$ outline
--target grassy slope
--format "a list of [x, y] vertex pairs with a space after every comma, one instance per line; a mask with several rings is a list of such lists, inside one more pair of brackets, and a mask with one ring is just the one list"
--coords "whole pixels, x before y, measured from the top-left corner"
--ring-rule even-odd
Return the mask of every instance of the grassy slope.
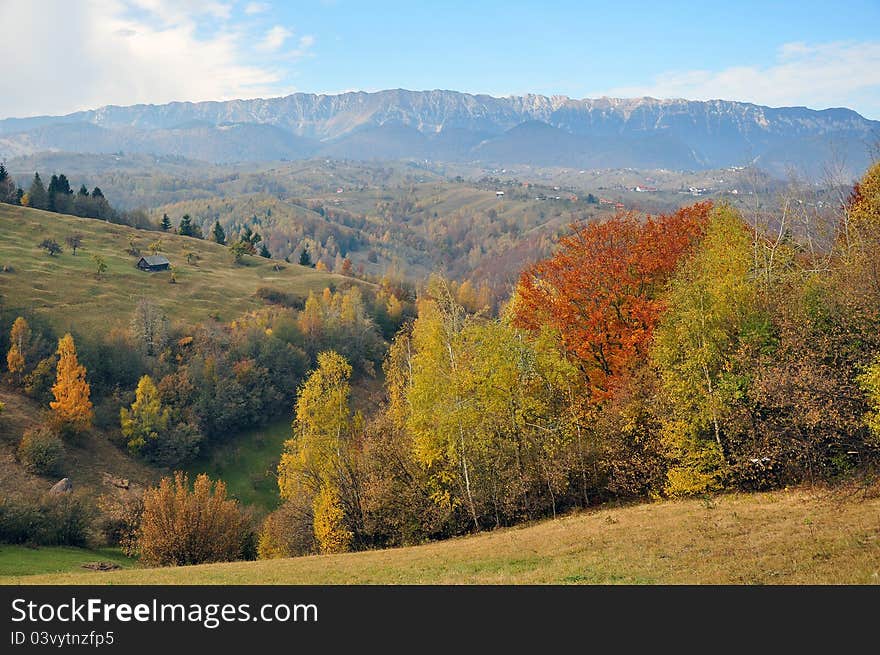
[[0, 545], [0, 576], [24, 575], [81, 571], [84, 564], [98, 562], [111, 562], [125, 568], [133, 566], [135, 561], [123, 555], [119, 549], [106, 548], [94, 550], [70, 547], [52, 547], [32, 548], [24, 546]]
[[[59, 330], [75, 329], [79, 331], [95, 330], [105, 334], [110, 328], [127, 326], [138, 298], [148, 296], [163, 307], [172, 319], [193, 324], [215, 315], [226, 322], [265, 303], [253, 295], [260, 286], [269, 286], [303, 298], [311, 290], [318, 291], [345, 278], [286, 263], [283, 271], [273, 271], [271, 261], [256, 257], [247, 259], [248, 266], [234, 266], [226, 248], [209, 241], [147, 231], [86, 219], [0, 204], [0, 266], [11, 266], [14, 271], [0, 274], [4, 306], [17, 309], [30, 309], [44, 316]], [[134, 266], [137, 258], [126, 253], [131, 238], [144, 254], [148, 254], [148, 245], [161, 237], [165, 254], [176, 268], [178, 285], [169, 284], [170, 272], [143, 273]], [[65, 248], [61, 255], [50, 257], [36, 246], [45, 237], [53, 238]], [[83, 245], [74, 257], [63, 241], [75, 232], [83, 235]], [[95, 278], [94, 254], [102, 256], [110, 268], [102, 281]], [[195, 252], [201, 258], [193, 264], [187, 264], [186, 251]]]
[[278, 505], [279, 499], [276, 472], [284, 441], [291, 436], [291, 419], [287, 418], [236, 436], [234, 441], [217, 445], [210, 454], [187, 467], [191, 478], [200, 473], [206, 473], [213, 479], [222, 479], [227, 485], [229, 494], [246, 504], [254, 506], [257, 511], [270, 511]]
[[799, 490], [747, 495], [726, 495], [710, 501], [684, 500], [597, 510], [526, 526], [415, 547], [337, 555], [159, 569], [136, 569], [107, 573], [84, 572], [0, 578], [1, 583], [98, 584], [255, 584], [438, 583], [877, 583], [880, 579], [880, 499], [820, 491]]
[[[65, 467], [66, 475], [70, 477], [75, 489], [103, 490], [102, 477], [105, 472], [143, 484], [151, 482], [157, 477], [157, 471], [139, 460], [128, 456], [101, 431], [94, 430], [66, 442]], [[0, 494], [27, 490], [35, 492], [46, 491], [59, 477], [44, 477], [28, 474], [16, 460], [16, 447], [24, 431], [41, 423], [47, 408], [39, 406], [36, 402], [0, 383], [0, 402], [5, 403], [6, 409], [0, 417]]]

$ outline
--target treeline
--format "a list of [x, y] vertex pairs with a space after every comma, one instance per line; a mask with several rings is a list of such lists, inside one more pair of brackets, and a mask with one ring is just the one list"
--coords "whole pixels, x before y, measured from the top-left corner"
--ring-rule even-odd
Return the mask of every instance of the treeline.
[[266, 520], [259, 540], [259, 555], [267, 557], [413, 543], [543, 517], [613, 498], [646, 498], [772, 488], [809, 481], [833, 481], [876, 466], [880, 451], [880, 239], [880, 163], [867, 173], [841, 211], [831, 247], [820, 249], [806, 217], [796, 225], [788, 208], [781, 216], [744, 218], [730, 206], [703, 203], [644, 220], [624, 212], [605, 222], [576, 225], [551, 257], [528, 268], [499, 319], [468, 313], [442, 279], [434, 279], [420, 299], [417, 318], [396, 337], [384, 364], [387, 404], [376, 416], [365, 418], [349, 409], [351, 365], [335, 351], [318, 354], [318, 367], [300, 388], [292, 437], [285, 445], [278, 471], [283, 506]]
[[146, 214], [140, 210], [120, 212], [112, 207], [99, 187], [94, 187], [90, 192], [83, 183], [78, 190], [74, 193], [66, 174], [53, 174], [47, 187], [37, 171], [27, 190], [17, 186], [8, 173], [4, 165], [0, 162], [0, 202], [81, 217], [93, 218], [140, 228], [149, 228], [151, 224]]

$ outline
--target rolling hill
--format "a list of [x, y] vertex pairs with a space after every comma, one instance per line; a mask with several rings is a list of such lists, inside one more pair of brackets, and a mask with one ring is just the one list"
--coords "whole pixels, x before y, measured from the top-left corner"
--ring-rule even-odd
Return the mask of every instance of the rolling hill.
[[[832, 491], [819, 488], [756, 494], [731, 494], [709, 499], [693, 499], [624, 506], [607, 506], [553, 520], [412, 547], [344, 554], [154, 569], [131, 569], [102, 573], [86, 572], [67, 561], [71, 556], [65, 552], [56, 569], [65, 572], [39, 575], [0, 577], [0, 584], [601, 584], [812, 584], [877, 583], [880, 575], [880, 539], [876, 518], [880, 503], [876, 493], [865, 496], [854, 489]], [[84, 553], [79, 560], [95, 560], [95, 556]], [[53, 557], [48, 548], [44, 560]]]
[[536, 95], [496, 97], [443, 90], [413, 91], [397, 89], [373, 93], [353, 92], [335, 95], [295, 94], [278, 98], [156, 105], [112, 106], [65, 115], [0, 120], [0, 156], [9, 158], [46, 150], [106, 153], [120, 151], [184, 156], [215, 162], [340, 157], [365, 160], [398, 159], [592, 167], [667, 168], [693, 170], [753, 164], [783, 176], [791, 166], [808, 175], [820, 177], [831, 160], [841, 163], [850, 174], [857, 175], [870, 163], [871, 148], [880, 137], [880, 124], [843, 107], [816, 111], [803, 107], [774, 108], [742, 102], [610, 98], [588, 99]]
[[[7, 310], [24, 309], [43, 317], [59, 331], [73, 329], [84, 332], [99, 328], [103, 332], [126, 325], [139, 298], [146, 296], [162, 307], [173, 321], [196, 323], [213, 317], [228, 321], [265, 303], [254, 295], [259, 287], [267, 286], [304, 298], [310, 290], [318, 291], [347, 279], [296, 265], [249, 256], [244, 266], [235, 266], [226, 248], [209, 241], [158, 232], [144, 231], [124, 226], [8, 205], [0, 205], [0, 222], [4, 235], [0, 242], [0, 266], [8, 269], [0, 273], [0, 301]], [[138, 257], [127, 252], [132, 243], [144, 254], [149, 254], [149, 245], [161, 238], [161, 250], [170, 260], [175, 270], [177, 284], [170, 284], [170, 272], [145, 273], [135, 267]], [[45, 238], [55, 239], [65, 250], [60, 255], [50, 256], [37, 245]], [[74, 234], [83, 235], [82, 244], [74, 257], [64, 240]], [[96, 277], [93, 256], [101, 256], [109, 268], [101, 278]]]

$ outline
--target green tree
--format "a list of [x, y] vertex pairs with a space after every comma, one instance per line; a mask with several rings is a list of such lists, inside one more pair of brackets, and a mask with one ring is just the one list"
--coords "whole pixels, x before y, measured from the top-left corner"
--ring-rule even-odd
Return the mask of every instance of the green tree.
[[38, 209], [46, 210], [49, 206], [48, 194], [38, 172], [35, 172], [34, 177], [27, 192], [28, 206]]
[[102, 279], [104, 275], [108, 269], [108, 266], [104, 258], [100, 254], [96, 254], [92, 256], [92, 260], [95, 265], [95, 271], [97, 279]]
[[222, 226], [219, 222], [215, 222], [212, 233], [213, 240], [217, 243], [221, 245], [226, 245], [226, 235], [224, 230]]
[[167, 232], [172, 226], [171, 221], [167, 213], [163, 213], [162, 219], [160, 223], [160, 227], [163, 232]]
[[309, 267], [314, 267], [309, 253], [306, 247], [303, 247], [299, 259], [299, 265]]
[[46, 238], [37, 246], [44, 250], [51, 256], [54, 256], [63, 252], [63, 250], [61, 247], [54, 239]]
[[195, 227], [189, 214], [184, 214], [180, 222], [178, 229], [178, 234], [185, 236], [195, 236]]
[[18, 204], [17, 189], [16, 185], [8, 173], [4, 163], [0, 161], [0, 203]]
[[134, 453], [140, 453], [148, 444], [155, 443], [169, 430], [170, 410], [162, 407], [158, 391], [150, 376], [144, 375], [139, 381], [136, 391], [135, 399], [130, 409], [120, 408], [120, 422], [123, 435], [126, 437], [129, 450]]
[[259, 253], [261, 257], [266, 258], [271, 258], [271, 254], [267, 247], [265, 243], [264, 242], [261, 246]]

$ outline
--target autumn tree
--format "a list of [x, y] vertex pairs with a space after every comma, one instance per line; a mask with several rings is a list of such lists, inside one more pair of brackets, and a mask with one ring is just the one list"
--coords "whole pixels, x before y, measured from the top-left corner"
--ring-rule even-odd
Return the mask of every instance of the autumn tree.
[[205, 474], [197, 476], [191, 490], [186, 473], [176, 472], [174, 478], [164, 477], [157, 486], [146, 490], [143, 499], [143, 516], [136, 547], [143, 563], [156, 566], [179, 566], [240, 559], [243, 555], [249, 532], [249, 520], [237, 501], [227, 498], [226, 486], [222, 479], [214, 482]]
[[[278, 483], [282, 499], [295, 502], [304, 497], [310, 499], [312, 505], [314, 535], [320, 552], [342, 552], [350, 547], [353, 534], [347, 523], [355, 519], [353, 481], [349, 458], [350, 437], [354, 418], [349, 407], [351, 366], [338, 354], [332, 351], [318, 354], [318, 365], [301, 387], [297, 398], [293, 437], [285, 443], [278, 469]], [[347, 502], [350, 509], [348, 518], [344, 509]]]
[[149, 444], [154, 444], [169, 430], [170, 410], [162, 407], [157, 388], [150, 376], [144, 375], [139, 381], [136, 391], [135, 399], [130, 409], [120, 408], [120, 422], [123, 435], [126, 437], [129, 450], [134, 453], [139, 453]]
[[752, 236], [736, 211], [725, 205], [712, 210], [704, 239], [695, 253], [675, 276], [666, 300], [668, 307], [656, 330], [653, 357], [661, 375], [662, 389], [669, 402], [670, 411], [663, 430], [673, 460], [667, 488], [670, 493], [697, 493], [718, 488], [730, 456], [724, 422], [747, 381], [735, 364], [736, 349], [745, 341], [767, 339], [768, 324], [756, 307], [757, 291], [752, 268]]
[[68, 333], [59, 340], [57, 353], [58, 358], [56, 380], [52, 390], [55, 400], [49, 403], [54, 413], [55, 419], [61, 428], [75, 432], [90, 429], [93, 415], [89, 384], [86, 380], [86, 368], [79, 364], [73, 337]]
[[18, 317], [14, 322], [10, 334], [10, 346], [7, 356], [7, 367], [11, 375], [15, 377], [19, 384], [23, 382], [23, 377], [27, 369], [27, 361], [30, 353], [32, 336], [30, 327], [26, 320], [22, 317]]
[[528, 268], [521, 276], [514, 301], [515, 323], [535, 333], [545, 325], [557, 329], [565, 349], [574, 356], [588, 379], [593, 400], [600, 401], [608, 397], [615, 385], [631, 368], [633, 363], [646, 357], [653, 331], [664, 306], [662, 295], [665, 283], [682, 257], [691, 249], [702, 233], [711, 204], [700, 203], [668, 215], [648, 217], [642, 222], [634, 213], [620, 213], [607, 221], [572, 225], [572, 234], [561, 239], [555, 255]]

